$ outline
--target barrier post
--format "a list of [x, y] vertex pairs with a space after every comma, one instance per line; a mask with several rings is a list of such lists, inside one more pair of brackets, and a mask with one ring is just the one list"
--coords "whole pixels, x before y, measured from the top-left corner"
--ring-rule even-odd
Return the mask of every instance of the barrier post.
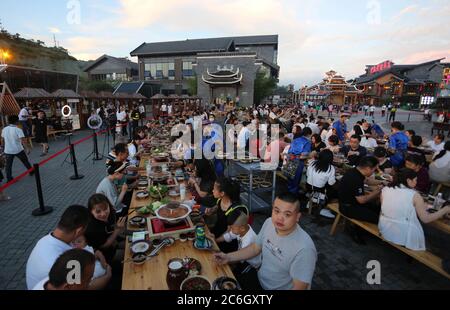
[[78, 174], [77, 165], [76, 157], [75, 152], [74, 145], [72, 144], [70, 144], [70, 154], [74, 169], [74, 175], [69, 178], [72, 180], [78, 180], [83, 178], [84, 176]]
[[45, 206], [43, 197], [39, 168], [39, 164], [33, 164], [35, 176], [39, 203], [39, 208], [36, 209], [32, 211], [32, 215], [35, 216], [42, 216], [51, 213], [53, 210], [53, 208], [49, 206]]

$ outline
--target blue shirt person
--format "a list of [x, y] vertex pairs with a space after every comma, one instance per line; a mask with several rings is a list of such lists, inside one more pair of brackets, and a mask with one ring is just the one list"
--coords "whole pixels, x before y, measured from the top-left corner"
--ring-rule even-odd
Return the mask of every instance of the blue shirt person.
[[347, 125], [345, 122], [347, 119], [348, 115], [346, 114], [342, 114], [340, 120], [335, 121], [333, 124], [333, 128], [335, 128], [339, 139], [341, 142], [342, 144], [345, 140], [345, 135], [348, 131], [347, 129]]
[[389, 143], [389, 147], [394, 153], [390, 158], [391, 162], [394, 167], [401, 167], [404, 163], [405, 155], [407, 151], [409, 139], [403, 131], [404, 127], [400, 122], [393, 122], [391, 126], [393, 134], [390, 136]]
[[308, 138], [312, 133], [310, 128], [305, 128], [303, 131], [303, 136], [295, 138], [292, 142], [290, 148], [288, 152], [288, 160], [294, 160], [299, 161], [299, 164], [295, 174], [294, 178], [288, 178], [288, 191], [292, 193], [297, 195], [299, 191], [299, 186], [303, 172], [304, 166], [304, 159], [306, 159], [311, 151], [311, 142]]

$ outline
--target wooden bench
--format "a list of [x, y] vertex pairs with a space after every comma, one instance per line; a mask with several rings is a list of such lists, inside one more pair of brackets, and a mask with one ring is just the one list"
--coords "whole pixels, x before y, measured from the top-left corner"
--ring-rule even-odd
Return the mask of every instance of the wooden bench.
[[329, 209], [336, 213], [336, 217], [331, 229], [330, 235], [334, 235], [340, 220], [343, 218], [350, 221], [363, 229], [376, 236], [382, 240], [406, 254], [413, 258], [449, 279], [450, 279], [450, 275], [442, 267], [442, 259], [435, 255], [427, 251], [416, 251], [408, 249], [402, 246], [397, 245], [386, 240], [382, 236], [376, 224], [360, 221], [346, 217], [339, 212], [339, 203], [329, 203], [327, 206]]

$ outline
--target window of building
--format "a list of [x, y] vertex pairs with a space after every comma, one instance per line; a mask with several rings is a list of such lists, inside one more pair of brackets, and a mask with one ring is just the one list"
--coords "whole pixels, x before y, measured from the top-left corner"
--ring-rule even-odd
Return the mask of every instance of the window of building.
[[183, 62], [182, 74], [183, 78], [190, 78], [194, 76], [194, 73], [192, 67], [192, 62], [190, 61], [185, 61], [187, 62]]
[[159, 79], [166, 79], [173, 80], [175, 77], [174, 62], [160, 62], [158, 63], [149, 63], [145, 64], [144, 69], [144, 76], [146, 80]]

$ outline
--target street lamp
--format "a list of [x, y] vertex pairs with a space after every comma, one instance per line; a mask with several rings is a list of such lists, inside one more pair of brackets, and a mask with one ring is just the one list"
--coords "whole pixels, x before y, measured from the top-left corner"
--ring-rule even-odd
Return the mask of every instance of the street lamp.
[[1, 64], [6, 64], [7, 59], [11, 58], [11, 56], [8, 51], [4, 50], [0, 50], [1, 60]]

